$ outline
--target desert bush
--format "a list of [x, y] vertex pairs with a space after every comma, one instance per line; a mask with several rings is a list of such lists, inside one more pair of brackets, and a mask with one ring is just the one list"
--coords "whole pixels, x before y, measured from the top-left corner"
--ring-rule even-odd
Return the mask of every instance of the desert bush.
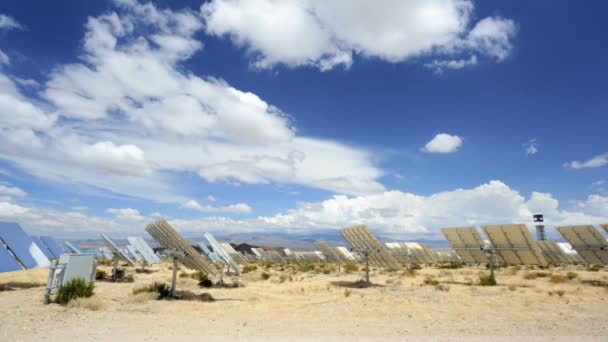
[[591, 265], [588, 269], [588, 270], [593, 272], [597, 272], [603, 268], [602, 265]]
[[451, 289], [450, 288], [448, 285], [444, 284], [437, 284], [436, 286], [435, 284], [435, 289], [439, 291], [447, 292]]
[[415, 277], [416, 273], [416, 270], [414, 269], [407, 269], [401, 274], [404, 276], [411, 277]]
[[563, 290], [558, 290], [554, 292], [560, 297], [563, 297], [565, 295], [565, 291]]
[[557, 274], [551, 276], [549, 281], [552, 283], [563, 283], [567, 281], [568, 279], [568, 277], [563, 275], [557, 275]]
[[289, 279], [291, 282], [292, 280], [291, 276], [289, 276], [282, 274], [279, 279], [280, 283], [283, 283]]
[[187, 273], [188, 272], [183, 271], [181, 273], [180, 271], [179, 278], [187, 278], [191, 276]]
[[252, 264], [248, 264], [243, 267], [242, 273], [248, 273], [256, 270], [259, 268], [256, 265]]
[[511, 275], [516, 275], [521, 269], [521, 267], [516, 265], [511, 267], [510, 267], [508, 271], [508, 274]]
[[201, 287], [205, 287], [208, 288], [213, 286], [213, 282], [212, 281], [208, 276], [208, 275], [200, 271], [195, 273], [196, 275], [195, 279], [198, 281], [198, 285]]
[[536, 277], [540, 278], [544, 278], [552, 276], [551, 275], [551, 273], [545, 272], [535, 272], [536, 276]]
[[463, 267], [464, 266], [460, 263], [455, 262], [451, 262], [446, 264], [441, 264], [436, 268], [443, 269], [459, 269]]
[[573, 280], [577, 278], [578, 278], [578, 274], [575, 272], [567, 272], [566, 276], [569, 280]]
[[439, 280], [438, 282], [434, 277], [430, 276], [427, 276], [423, 281], [425, 285], [428, 285], [435, 286], [439, 284]]
[[353, 262], [348, 262], [350, 263], [347, 263], [343, 266], [344, 272], [348, 273], [357, 272], [359, 271], [359, 265]]
[[497, 284], [497, 283], [494, 276], [490, 275], [480, 275], [479, 277], [478, 284], [481, 286], [493, 286]]
[[527, 272], [524, 276], [523, 278], [527, 280], [533, 280], [537, 278], [537, 276], [535, 272]]
[[125, 270], [120, 268], [117, 268], [116, 271], [115, 276], [116, 274], [116, 279], [119, 280], [117, 279], [122, 279], [125, 275]]
[[264, 272], [261, 274], [261, 278], [264, 280], [267, 280], [272, 276], [268, 273]]
[[85, 279], [81, 278], [74, 278], [69, 281], [65, 284], [59, 287], [57, 294], [57, 302], [64, 305], [77, 298], [86, 298], [91, 297], [94, 293], [94, 283], [85, 281]]
[[469, 286], [473, 285], [474, 283], [473, 279], [469, 277], [467, 277], [464, 279], [464, 283]]
[[107, 277], [107, 272], [103, 270], [97, 269], [96, 271], [95, 278], [96, 280], [100, 280], [108, 278]]
[[171, 288], [168, 284], [160, 282], [155, 282], [149, 285], [146, 285], [133, 288], [132, 292], [135, 296], [141, 293], [153, 293], [157, 294], [157, 299], [163, 299], [170, 296], [171, 292]]
[[77, 308], [90, 310], [95, 311], [102, 309], [104, 306], [103, 302], [95, 296], [91, 297], [85, 298], [82, 297], [71, 300], [67, 305], [67, 307], [72, 308]]
[[349, 289], [345, 289], [344, 294], [344, 295], [347, 299], [351, 294], [353, 292]]
[[410, 265], [409, 269], [417, 270], [421, 270], [423, 268], [419, 265], [421, 264], [414, 263]]
[[105, 259], [97, 259], [97, 265], [108, 266], [112, 266], [113, 262], [111, 260]]
[[510, 291], [515, 291], [517, 290], [517, 286], [513, 285], [509, 285], [508, 288]]

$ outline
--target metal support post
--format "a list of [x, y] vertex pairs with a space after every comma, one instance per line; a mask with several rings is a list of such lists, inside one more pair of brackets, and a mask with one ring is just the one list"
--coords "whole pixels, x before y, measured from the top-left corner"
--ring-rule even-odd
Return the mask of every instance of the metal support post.
[[118, 261], [119, 263], [117, 255], [114, 255], [113, 261], [113, 265], [112, 276], [113, 281], [117, 281]]
[[367, 253], [364, 253], [365, 259], [365, 274], [366, 284], [368, 287], [372, 284], [370, 284], [369, 273], [369, 252], [365, 252]]
[[174, 257], [173, 260], [172, 281], [171, 292], [171, 296], [174, 297], [176, 296], [176, 286], [177, 272], [178, 262], [177, 264], [178, 259]]

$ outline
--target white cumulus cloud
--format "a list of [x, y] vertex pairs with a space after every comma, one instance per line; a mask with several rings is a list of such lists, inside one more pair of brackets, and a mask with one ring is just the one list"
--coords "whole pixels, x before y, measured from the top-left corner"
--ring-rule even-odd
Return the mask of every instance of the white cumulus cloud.
[[421, 151], [429, 153], [439, 153], [444, 154], [456, 152], [462, 145], [463, 139], [456, 135], [452, 135], [444, 133], [439, 133], [432, 139], [423, 147], [422, 146]]
[[608, 164], [608, 153], [604, 153], [596, 156], [586, 161], [573, 161], [565, 163], [564, 166], [570, 168], [574, 169], [595, 168], [604, 166]]
[[224, 206], [220, 206], [202, 205], [195, 200], [191, 199], [182, 204], [180, 208], [185, 208], [207, 213], [223, 213], [242, 214], [246, 214], [251, 213], [252, 210], [250, 206], [244, 203], [240, 203]]
[[290, 67], [313, 66], [325, 71], [341, 64], [347, 68], [353, 63], [353, 54], [380, 59], [390, 62], [401, 62], [421, 55], [456, 56], [464, 53], [485, 55], [498, 61], [504, 60], [512, 48], [512, 40], [516, 33], [516, 25], [512, 20], [498, 17], [486, 17], [475, 23], [472, 22], [474, 7], [472, 0], [385, 0], [381, 1], [349, 0], [324, 1], [320, 0], [214, 0], [204, 4], [201, 9], [205, 22], [205, 29], [208, 34], [229, 37], [233, 43], [246, 49], [253, 59], [253, 65], [258, 68], [270, 68], [279, 63]]

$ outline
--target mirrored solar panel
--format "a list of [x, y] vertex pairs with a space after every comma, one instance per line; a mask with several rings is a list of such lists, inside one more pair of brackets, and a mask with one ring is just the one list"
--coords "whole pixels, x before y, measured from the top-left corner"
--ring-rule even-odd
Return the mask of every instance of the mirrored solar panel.
[[554, 241], [543, 240], [541, 241], [537, 241], [537, 243], [543, 252], [546, 258], [550, 263], [555, 265], [566, 264], [570, 264], [571, 261], [566, 255], [558, 246]]
[[548, 263], [538, 245], [530, 233], [526, 225], [522, 224], [511, 224], [509, 225], [501, 225], [483, 226], [482, 228], [495, 249], [497, 254], [506, 264], [515, 265], [521, 264], [526, 265], [535, 265], [546, 266]]
[[570, 243], [573, 248], [587, 264], [608, 264], [608, 243], [599, 232], [596, 228], [590, 225], [581, 225], [577, 226], [571, 226], [555, 227], [566, 240]]
[[22, 269], [21, 267], [12, 254], [5, 248], [4, 244], [0, 240], [0, 272], [6, 272], [17, 271]]
[[272, 262], [279, 263], [281, 263], [285, 261], [281, 254], [277, 251], [273, 250], [266, 250], [266, 252], [270, 258]]
[[176, 251], [183, 254], [176, 256], [181, 263], [188, 268], [215, 275], [216, 273], [214, 266], [201, 255], [184, 239], [179, 235], [171, 225], [165, 221], [161, 219], [147, 225], [146, 229], [154, 238], [156, 240], [165, 247]]
[[126, 251], [128, 252], [128, 256], [129, 256], [138, 261], [143, 259], [143, 258], [133, 245], [130, 244], [126, 246]]
[[129, 244], [135, 249], [137, 253], [139, 253], [146, 263], [150, 265], [160, 263], [161, 261], [160, 257], [159, 257], [145, 240], [144, 238], [140, 237], [128, 237]]
[[40, 240], [43, 242], [53, 255], [57, 259], [64, 251], [53, 237], [49, 236], [40, 236]]
[[580, 256], [572, 247], [573, 246], [566, 242], [558, 242], [557, 245], [570, 260], [573, 263], [583, 263], [584, 261]]
[[384, 244], [387, 246], [387, 247], [389, 251], [397, 260], [403, 264], [407, 264], [413, 261], [412, 259], [413, 257], [411, 252], [404, 246], [400, 243], [396, 242], [388, 242]]
[[221, 244], [224, 249], [236, 262], [238, 264], [242, 265], [247, 263], [247, 262], [244, 257], [243, 254], [235, 250], [230, 243], [221, 243]]
[[77, 247], [69, 241], [65, 241], [64, 243], [72, 253], [77, 254], [83, 254], [83, 252]]
[[339, 230], [343, 236], [351, 245], [355, 251], [369, 251], [369, 261], [372, 266], [392, 268], [399, 268], [399, 263], [384, 247], [366, 226], [361, 225]]
[[252, 253], [253, 253], [257, 258], [262, 259], [263, 257], [260, 251], [256, 248], [251, 248]]
[[136, 266], [136, 263], [124, 253], [123, 252], [111, 239], [104, 234], [102, 232], [101, 236], [104, 241], [113, 254], [127, 262], [130, 266]]
[[220, 262], [220, 260], [219, 256], [215, 253], [210, 251], [207, 245], [202, 242], [198, 242], [198, 246], [200, 247], [203, 254], [213, 262]]
[[49, 259], [54, 259], [55, 257], [42, 241], [41, 241], [39, 237], [35, 236], [31, 236], [31, 238], [34, 242], [40, 249], [45, 256]]
[[19, 224], [11, 222], [0, 222], [0, 238], [20, 263], [25, 267], [29, 269], [34, 268], [46, 267], [50, 266], [50, 262], [39, 246], [26, 234]]
[[111, 249], [107, 247], [100, 247], [99, 249], [98, 247], [98, 252], [97, 254], [98, 258], [102, 258], [108, 260], [113, 260], [115, 256]]
[[341, 246], [337, 246], [339, 247], [336, 247], [336, 250], [342, 254], [347, 260], [351, 261], [355, 261], [356, 259], [354, 255], [345, 247]]
[[606, 232], [607, 234], [608, 232], [608, 224], [600, 224], [600, 228], [601, 226]]
[[215, 253], [231, 268], [240, 276], [240, 269], [238, 265], [230, 255], [226, 252], [218, 241], [209, 233], [205, 233], [205, 237], [209, 242]]
[[327, 262], [338, 264], [342, 264], [344, 260], [344, 258], [334, 249], [329, 246], [326, 242], [322, 241], [319, 241], [315, 243], [316, 248], [317, 248], [322, 252], [325, 257]]
[[468, 227], [441, 228], [441, 231], [451, 246], [462, 260], [464, 263], [471, 264], [479, 264], [488, 262], [488, 258], [485, 251], [482, 250], [485, 245], [480, 235], [474, 227]]

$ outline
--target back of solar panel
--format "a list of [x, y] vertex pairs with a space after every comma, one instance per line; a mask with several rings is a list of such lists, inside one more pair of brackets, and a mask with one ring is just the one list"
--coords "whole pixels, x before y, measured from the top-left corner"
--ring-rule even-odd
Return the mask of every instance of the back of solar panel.
[[12, 222], [0, 222], [0, 238], [18, 261], [25, 267], [29, 269], [36, 268], [46, 267], [50, 266], [50, 261], [39, 246], [33, 241], [31, 237], [26, 234], [19, 224]]

